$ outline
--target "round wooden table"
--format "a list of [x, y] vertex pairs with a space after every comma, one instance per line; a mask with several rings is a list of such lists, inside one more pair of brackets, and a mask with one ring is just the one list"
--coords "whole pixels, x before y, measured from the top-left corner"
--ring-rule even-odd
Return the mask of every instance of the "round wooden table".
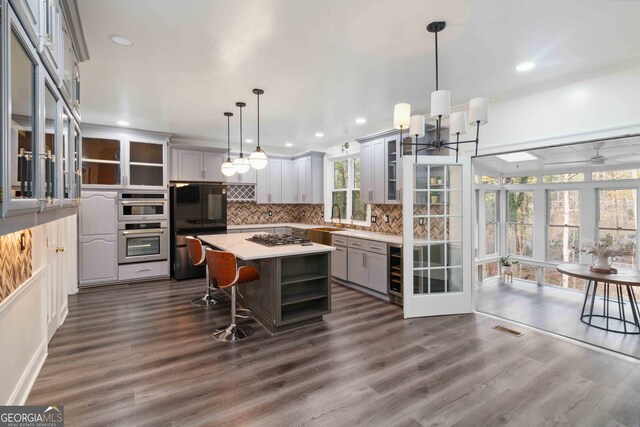
[[[561, 264], [556, 268], [560, 273], [570, 276], [583, 279], [588, 281], [581, 316], [581, 321], [593, 327], [611, 332], [627, 334], [640, 334], [640, 313], [635, 295], [632, 288], [640, 285], [640, 271], [629, 269], [618, 269], [617, 274], [605, 274], [590, 272], [590, 265], [572, 264]], [[598, 285], [602, 285], [604, 290], [602, 314], [594, 314], [594, 307]], [[627, 293], [633, 321], [627, 319], [625, 312], [624, 288]], [[611, 302], [617, 308], [618, 316], [612, 313], [610, 309]], [[616, 300], [611, 300], [611, 286], [615, 288]], [[602, 325], [592, 324], [594, 318], [601, 319]], [[590, 297], [590, 312], [585, 312]]]

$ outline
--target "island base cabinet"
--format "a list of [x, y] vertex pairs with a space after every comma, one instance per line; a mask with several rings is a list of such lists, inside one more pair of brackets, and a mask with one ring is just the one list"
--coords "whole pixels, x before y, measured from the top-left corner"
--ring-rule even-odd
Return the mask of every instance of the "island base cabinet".
[[239, 262], [239, 265], [252, 265], [260, 270], [260, 281], [246, 284], [239, 286], [239, 299], [242, 305], [251, 310], [255, 318], [272, 333], [281, 332], [305, 325], [322, 321], [322, 316], [329, 313], [331, 309], [331, 291], [330, 286], [331, 258], [330, 253], [325, 253], [264, 259], [257, 261]]

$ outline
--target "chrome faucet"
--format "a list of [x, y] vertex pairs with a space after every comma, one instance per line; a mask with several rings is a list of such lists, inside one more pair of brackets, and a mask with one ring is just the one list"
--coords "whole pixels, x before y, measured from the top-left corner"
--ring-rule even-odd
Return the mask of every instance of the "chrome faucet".
[[338, 204], [334, 204], [332, 207], [331, 217], [332, 221], [335, 217], [333, 215], [334, 211], [334, 207], [338, 209], [338, 227], [340, 228], [344, 227], [343, 226], [341, 222], [341, 209], [339, 205]]

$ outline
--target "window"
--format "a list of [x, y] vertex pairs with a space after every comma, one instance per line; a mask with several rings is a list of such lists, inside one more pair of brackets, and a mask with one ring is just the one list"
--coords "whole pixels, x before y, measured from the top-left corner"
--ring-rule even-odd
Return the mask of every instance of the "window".
[[485, 192], [484, 202], [485, 214], [485, 255], [492, 255], [497, 253], [498, 231], [498, 192], [496, 191]]
[[598, 189], [598, 196], [599, 211], [598, 220], [598, 237], [600, 241], [605, 241], [615, 245], [625, 251], [624, 255], [617, 256], [614, 261], [614, 266], [625, 268], [635, 268], [636, 264], [637, 220], [637, 189]]
[[536, 184], [537, 182], [537, 176], [520, 176], [516, 177], [503, 177], [503, 183], [504, 185], [515, 184]]
[[592, 172], [592, 180], [615, 180], [634, 179], [638, 179], [639, 175], [639, 170], [632, 169], [634, 170], [624, 170], [606, 171], [602, 171]]
[[565, 288], [578, 290], [583, 291], [585, 288], [584, 284], [584, 280], [574, 277], [563, 274], [559, 272], [554, 268], [544, 268], [544, 284], [547, 285]]
[[509, 191], [507, 194], [507, 210], [508, 214], [507, 223], [507, 252], [511, 254], [527, 257], [533, 257], [533, 191]]
[[579, 190], [562, 190], [560, 191], [547, 191], [547, 261], [570, 262], [579, 262], [578, 253], [575, 249], [579, 247], [579, 233], [580, 215], [579, 200], [580, 194]]
[[476, 175], [475, 174], [474, 179], [475, 184], [485, 184], [498, 185], [500, 180], [496, 177], [483, 175], [482, 176]]
[[369, 226], [370, 211], [370, 207], [366, 204], [360, 202], [360, 157], [350, 157], [329, 162], [331, 175], [331, 206], [325, 206], [325, 220], [329, 221], [333, 218], [337, 219], [338, 213], [335, 204], [340, 208], [340, 220], [348, 220], [359, 225], [364, 225]]
[[580, 182], [584, 182], [584, 173], [566, 173], [564, 174], [543, 175], [543, 183], [559, 183]]

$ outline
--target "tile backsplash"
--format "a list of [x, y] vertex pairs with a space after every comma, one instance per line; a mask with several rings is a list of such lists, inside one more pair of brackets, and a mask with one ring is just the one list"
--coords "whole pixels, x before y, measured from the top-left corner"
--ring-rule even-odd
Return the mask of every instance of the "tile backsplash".
[[[30, 229], [0, 236], [0, 303], [16, 290], [32, 275], [32, 234]], [[21, 250], [21, 236], [24, 232], [24, 250]]]
[[[302, 223], [324, 225], [324, 205], [298, 204], [258, 204], [250, 202], [228, 202], [228, 225], [256, 224], [283, 223]], [[398, 235], [402, 234], [402, 205], [372, 205], [371, 215], [376, 217], [376, 222], [371, 224], [371, 228], [346, 224], [348, 228]], [[389, 216], [389, 223], [384, 221], [385, 214]], [[271, 210], [271, 216], [268, 215]]]

